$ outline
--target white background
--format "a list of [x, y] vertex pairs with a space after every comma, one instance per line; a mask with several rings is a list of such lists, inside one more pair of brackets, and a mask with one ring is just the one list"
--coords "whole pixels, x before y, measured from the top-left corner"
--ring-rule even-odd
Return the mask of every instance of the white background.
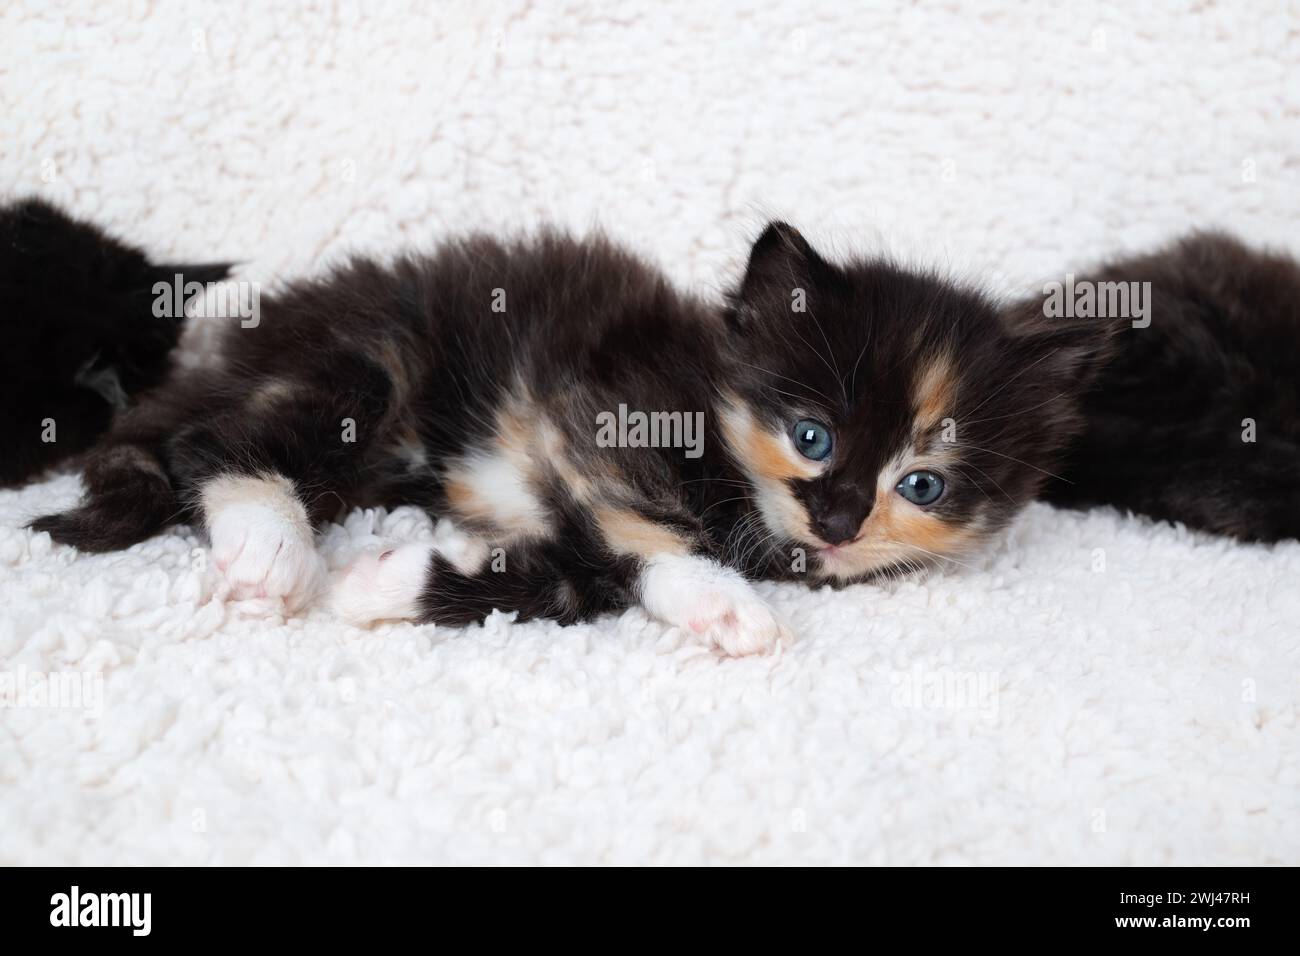
[[[814, 594], [795, 586], [765, 588], [801, 633], [782, 660], [722, 661], [637, 613], [568, 630], [496, 619], [485, 630], [349, 629], [323, 615], [269, 624], [213, 599], [213, 580], [193, 567], [200, 539], [182, 529], [119, 555], [76, 557], [19, 527], [32, 516], [76, 499], [75, 476], [0, 495], [0, 667], [104, 673], [102, 718], [28, 708], [0, 710], [0, 862], [494, 861], [1229, 862], [1300, 862], [1299, 546], [1245, 547], [1105, 512], [1071, 516], [1036, 505], [994, 548], [946, 576]], [[1295, 251], [1300, 202], [1300, 12], [1271, 3], [1001, 4], [692, 3], [6, 3], [0, 13], [0, 189], [58, 199], [164, 257], [239, 260], [241, 277], [272, 283], [318, 271], [351, 250], [390, 251], [468, 228], [519, 229], [546, 219], [618, 235], [707, 295], [729, 282], [766, 216], [784, 216], [835, 253], [883, 245], [1003, 292], [1084, 268], [1102, 255], [1149, 247], [1193, 226], [1218, 225]], [[416, 514], [358, 514], [324, 540], [333, 567], [363, 547], [429, 533]], [[996, 689], [977, 705], [907, 706], [908, 681], [967, 677]]]

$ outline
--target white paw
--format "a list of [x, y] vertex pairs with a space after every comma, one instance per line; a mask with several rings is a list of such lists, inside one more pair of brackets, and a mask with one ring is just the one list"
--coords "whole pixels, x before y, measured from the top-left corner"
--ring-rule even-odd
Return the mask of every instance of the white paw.
[[337, 616], [357, 626], [364, 626], [380, 620], [412, 620], [419, 615], [419, 600], [428, 580], [434, 546], [427, 544], [410, 544], [394, 549], [363, 555], [352, 562], [336, 579], [329, 598], [329, 608]]
[[641, 598], [643, 606], [658, 619], [690, 631], [730, 656], [770, 653], [791, 640], [791, 632], [737, 571], [700, 557], [660, 556], [649, 561], [641, 576]]
[[313, 533], [304, 508], [286, 478], [275, 476], [263, 478], [225, 477], [207, 482], [202, 493], [203, 509], [211, 540], [213, 560], [229, 586], [232, 600], [278, 599], [289, 613], [307, 606], [319, 590], [324, 578], [325, 563], [315, 549]]

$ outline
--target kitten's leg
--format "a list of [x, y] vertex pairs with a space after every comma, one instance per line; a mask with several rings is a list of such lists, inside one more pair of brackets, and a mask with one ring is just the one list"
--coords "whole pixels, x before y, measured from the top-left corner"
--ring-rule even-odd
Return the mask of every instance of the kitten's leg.
[[692, 517], [674, 509], [664, 512], [626, 508], [596, 508], [596, 521], [609, 550], [637, 561], [636, 591], [640, 602], [649, 614], [668, 624], [686, 629], [725, 653], [734, 656], [771, 652], [791, 639], [790, 630], [740, 573], [709, 555], [705, 540]]
[[625, 608], [638, 600], [651, 615], [670, 625], [682, 627], [731, 656], [767, 653], [790, 640], [789, 630], [740, 573], [702, 554], [693, 553], [690, 534], [634, 513], [598, 511], [597, 518], [606, 546], [591, 545], [587, 562], [572, 563], [572, 549], [523, 545], [501, 552], [499, 568], [489, 557], [489, 547], [480, 539], [447, 537], [430, 544], [414, 544], [357, 559], [335, 586], [329, 603], [336, 614], [360, 626], [380, 620], [410, 620], [458, 625], [479, 621], [494, 609], [519, 612], [521, 621], [540, 616], [565, 622], [583, 620], [602, 612]]
[[642, 567], [639, 579], [640, 602], [651, 615], [666, 623], [688, 630], [725, 653], [734, 656], [768, 653], [789, 642], [792, 636], [788, 627], [740, 573], [705, 556], [662, 554], [649, 558]]
[[336, 615], [358, 626], [364, 626], [380, 620], [415, 620], [421, 616], [421, 599], [432, 575], [435, 555], [439, 556], [460, 575], [471, 578], [482, 571], [488, 562], [490, 550], [486, 541], [462, 531], [446, 518], [437, 523], [433, 544], [414, 543], [358, 557], [340, 575], [331, 592], [328, 605]]
[[365, 482], [366, 453], [382, 436], [392, 386], [385, 371], [362, 356], [337, 353], [321, 370], [259, 382], [233, 409], [190, 424], [171, 441], [170, 458], [179, 482], [191, 492], [211, 538], [213, 559], [237, 598], [280, 598], [289, 612], [306, 606], [324, 583], [325, 565], [315, 546], [314, 527], [338, 511]]
[[543, 542], [517, 542], [506, 549], [491, 549], [480, 539], [467, 538], [463, 545], [452, 545], [444, 540], [429, 544], [410, 544], [356, 561], [344, 572], [331, 593], [330, 606], [335, 613], [360, 627], [381, 620], [403, 620], [459, 626], [480, 622], [494, 611], [517, 612], [519, 621], [544, 618], [572, 624], [602, 613], [628, 606], [632, 601], [629, 570], [623, 565], [581, 566], [572, 553]]
[[42, 516], [30, 524], [35, 531], [49, 533], [54, 540], [87, 552], [104, 552], [126, 548], [145, 539], [184, 517], [186, 510], [167, 471], [164, 444], [187, 414], [183, 397], [166, 386], [118, 415], [106, 437], [86, 456], [83, 483], [87, 492], [78, 506], [68, 511]]
[[210, 537], [213, 560], [231, 588], [231, 596], [238, 600], [253, 598], [280, 599], [289, 613], [309, 605], [324, 580], [324, 561], [316, 551], [312, 525], [301, 499], [290, 480], [272, 471], [256, 475], [225, 474], [208, 479], [200, 484], [201, 511]]

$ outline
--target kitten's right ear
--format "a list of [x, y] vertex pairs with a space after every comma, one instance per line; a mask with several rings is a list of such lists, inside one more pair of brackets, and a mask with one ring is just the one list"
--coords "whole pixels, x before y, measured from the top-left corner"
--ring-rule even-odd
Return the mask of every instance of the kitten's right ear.
[[752, 246], [745, 275], [737, 291], [729, 297], [731, 304], [729, 318], [733, 327], [743, 328], [760, 312], [763, 305], [788, 304], [798, 289], [806, 293], [815, 273], [826, 264], [799, 231], [785, 222], [772, 221]]

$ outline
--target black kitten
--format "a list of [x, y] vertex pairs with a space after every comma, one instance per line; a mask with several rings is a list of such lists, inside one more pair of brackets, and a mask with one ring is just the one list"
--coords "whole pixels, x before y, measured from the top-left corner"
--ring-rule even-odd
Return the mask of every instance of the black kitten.
[[115, 240], [95, 226], [71, 218], [43, 201], [31, 199], [0, 207], [0, 342], [0, 403], [5, 408], [0, 431], [0, 485], [17, 484], [90, 447], [108, 427], [114, 413], [134, 395], [161, 382], [169, 366], [169, 356], [177, 342], [183, 318], [155, 317], [153, 307], [155, 282], [172, 283], [175, 273], [200, 283], [224, 278], [227, 266], [152, 265], [142, 252]]
[[[1114, 335], [1081, 403], [1086, 427], [1062, 465], [1061, 478], [1045, 485], [1049, 501], [1070, 506], [1109, 505], [1245, 540], [1271, 541], [1300, 535], [1300, 266], [1293, 258], [1254, 250], [1225, 235], [1201, 232], [1155, 253], [1112, 263], [1077, 283], [1121, 283], [1136, 292], [1148, 282], [1147, 315], [1098, 317]], [[1037, 300], [1018, 307], [1031, 312], [1042, 310]]]
[[498, 609], [574, 622], [634, 603], [734, 654], [770, 649], [786, 631], [746, 579], [796, 579], [836, 585], [905, 571], [973, 549], [1033, 497], [1076, 426], [1071, 382], [1097, 348], [1094, 323], [1066, 326], [1029, 315], [1005, 322], [982, 296], [880, 259], [831, 264], [790, 227], [774, 223], [754, 245], [745, 278], [725, 306], [688, 297], [637, 257], [602, 239], [577, 240], [553, 233], [517, 243], [476, 236], [385, 266], [364, 260], [264, 301], [258, 325], [228, 329], [214, 367], [177, 374], [125, 413], [87, 463], [87, 498], [79, 509], [35, 522], [57, 539], [91, 551], [126, 547], [180, 518], [200, 518], [210, 534], [215, 561], [237, 597], [272, 599], [291, 610], [307, 603], [323, 579], [313, 529], [345, 508], [373, 504], [421, 506], [439, 521], [434, 541], [360, 558], [335, 585], [330, 605], [355, 623], [396, 617], [463, 625]]

